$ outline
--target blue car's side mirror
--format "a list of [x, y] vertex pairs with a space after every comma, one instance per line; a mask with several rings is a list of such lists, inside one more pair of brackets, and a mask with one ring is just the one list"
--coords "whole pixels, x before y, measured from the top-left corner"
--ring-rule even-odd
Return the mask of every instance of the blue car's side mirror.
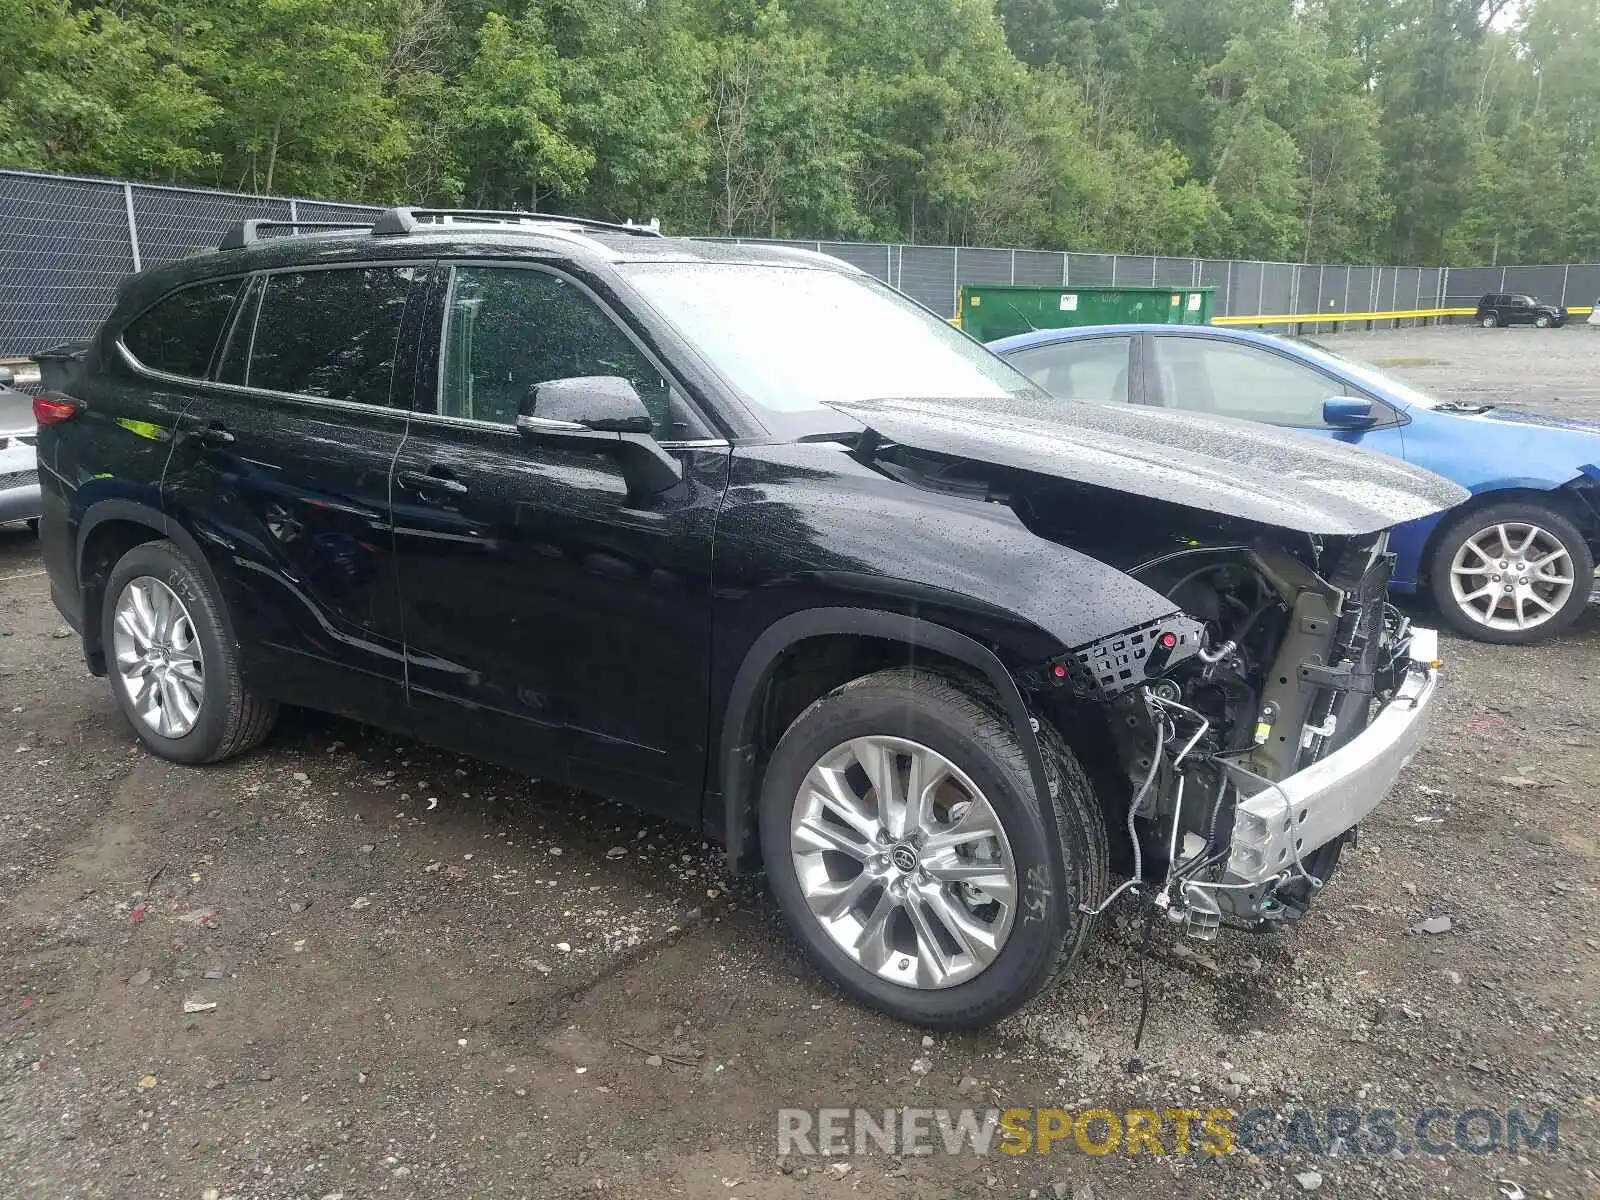
[[1371, 400], [1352, 397], [1335, 397], [1325, 400], [1323, 407], [1323, 423], [1329, 427], [1341, 429], [1361, 429], [1370, 427], [1376, 422]]

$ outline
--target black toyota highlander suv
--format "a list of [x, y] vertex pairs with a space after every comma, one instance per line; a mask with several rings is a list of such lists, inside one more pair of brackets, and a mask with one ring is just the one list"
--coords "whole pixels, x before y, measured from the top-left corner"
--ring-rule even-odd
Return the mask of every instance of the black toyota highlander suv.
[[369, 227], [240, 226], [219, 250], [134, 276], [93, 342], [45, 356], [46, 391], [37, 398], [44, 551], [53, 596], [140, 739], [178, 763], [213, 763], [259, 744], [284, 703], [342, 713], [688, 822], [725, 844], [735, 869], [763, 868], [796, 936], [823, 971], [859, 1000], [928, 1027], [979, 1025], [1020, 1006], [1081, 949], [1098, 912], [1124, 890], [1205, 938], [1223, 923], [1260, 927], [1299, 917], [1422, 736], [1435, 684], [1435, 639], [1386, 604], [1386, 528], [1457, 503], [1465, 493], [1404, 463], [1274, 429], [1166, 411], [1056, 401], [949, 324], [848, 265], [804, 251], [670, 239], [639, 228], [549, 216], [391, 209]]

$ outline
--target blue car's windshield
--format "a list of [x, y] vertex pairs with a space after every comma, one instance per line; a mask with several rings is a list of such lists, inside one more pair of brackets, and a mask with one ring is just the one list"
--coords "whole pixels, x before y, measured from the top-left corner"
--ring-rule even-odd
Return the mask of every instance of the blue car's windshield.
[[1291, 339], [1315, 357], [1325, 359], [1328, 366], [1350, 377], [1373, 390], [1385, 393], [1408, 405], [1424, 408], [1437, 408], [1444, 402], [1369, 363], [1331, 349], [1325, 345], [1309, 338], [1298, 337]]

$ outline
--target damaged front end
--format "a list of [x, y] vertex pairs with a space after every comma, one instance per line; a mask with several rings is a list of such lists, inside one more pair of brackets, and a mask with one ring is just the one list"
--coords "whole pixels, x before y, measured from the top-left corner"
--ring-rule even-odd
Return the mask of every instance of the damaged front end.
[[[1030, 665], [1018, 680], [1038, 712], [1056, 724], [1094, 775], [1112, 823], [1125, 826], [1126, 883], [1202, 937], [1227, 922], [1255, 927], [1299, 917], [1326, 880], [1357, 825], [1377, 804], [1423, 739], [1438, 666], [1436, 634], [1413, 626], [1385, 598], [1395, 558], [1388, 550], [1389, 529], [1458, 505], [1468, 494], [1454, 484], [1400, 461], [1276, 429], [1138, 406], [1014, 400], [965, 405], [883, 400], [844, 409], [868, 425], [854, 452], [881, 472], [922, 490], [1007, 506], [1032, 535], [1115, 567], [1129, 582], [1139, 622]], [[1054, 611], [1106, 611], [1103, 577], [1080, 578], [1064, 563]], [[1151, 620], [1147, 600], [1164, 598], [1173, 609]]]
[[1436, 634], [1414, 626], [1384, 598], [1393, 560], [1381, 533], [1360, 536], [1260, 538], [1232, 544], [1189, 546], [1134, 566], [1127, 573], [1175, 602], [1179, 614], [1074, 649], [1045, 664], [1034, 685], [1069, 692], [1073, 702], [1106, 706], [1111, 739], [1129, 787], [1126, 827], [1132, 876], [1117, 892], [1137, 889], [1195, 936], [1210, 937], [1222, 922], [1252, 927], [1298, 918], [1330, 875], [1343, 845], [1386, 792], [1423, 737], [1438, 667]]

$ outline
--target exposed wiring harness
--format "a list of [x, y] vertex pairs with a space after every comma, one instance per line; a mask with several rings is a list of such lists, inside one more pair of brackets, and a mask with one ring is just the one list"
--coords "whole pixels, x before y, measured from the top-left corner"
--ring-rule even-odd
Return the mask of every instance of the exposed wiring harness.
[[1139, 812], [1160, 768], [1162, 748], [1170, 736], [1170, 725], [1153, 711], [1151, 693], [1146, 688], [1143, 694], [1146, 710], [1156, 725], [1155, 739], [1149, 757], [1149, 768], [1129, 803], [1126, 820], [1126, 828], [1132, 849], [1134, 868], [1132, 876], [1109, 894], [1098, 906], [1080, 905], [1078, 911], [1089, 916], [1097, 916], [1104, 912], [1124, 893], [1144, 888], [1142, 852], [1135, 822]]
[[[1160, 769], [1163, 747], [1177, 736], [1175, 718], [1184, 717], [1196, 722], [1196, 729], [1172, 758], [1171, 765], [1177, 771], [1211, 727], [1209, 719], [1191, 707], [1155, 694], [1145, 687], [1142, 697], [1146, 710], [1156, 729], [1148, 770], [1129, 803], [1126, 824], [1134, 861], [1133, 875], [1116, 888], [1097, 906], [1080, 905], [1080, 911], [1093, 917], [1101, 914], [1126, 892], [1146, 890], [1147, 885], [1143, 875], [1142, 849], [1136, 826], [1136, 820]], [[1165, 893], [1173, 882], [1176, 857], [1176, 841], [1179, 830], [1186, 774], [1180, 772], [1177, 777], [1176, 806], [1172, 819], [1172, 832], [1168, 860], [1168, 874], [1161, 890]]]

